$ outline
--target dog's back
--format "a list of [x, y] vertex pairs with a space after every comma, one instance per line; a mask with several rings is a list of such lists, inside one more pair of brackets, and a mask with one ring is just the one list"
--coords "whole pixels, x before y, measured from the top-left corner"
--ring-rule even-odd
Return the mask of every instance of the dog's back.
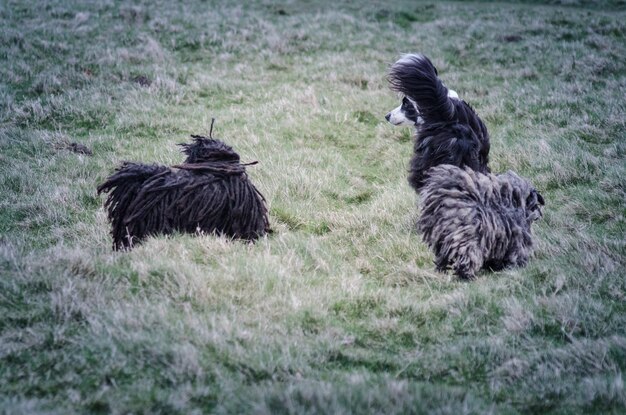
[[491, 172], [488, 166], [488, 157], [490, 149], [490, 139], [487, 127], [469, 104], [462, 100], [458, 99], [450, 99], [453, 101], [455, 108], [455, 117], [458, 123], [468, 126], [475, 135], [479, 145], [479, 162], [480, 166], [475, 170], [485, 173]]
[[467, 124], [459, 123], [436, 123], [423, 126], [418, 133], [414, 145], [414, 154], [410, 164], [408, 181], [416, 191], [420, 190], [431, 167], [447, 164], [459, 167], [468, 167], [473, 170], [481, 172], [490, 172], [487, 163], [487, 156], [483, 154], [485, 150], [476, 134]]

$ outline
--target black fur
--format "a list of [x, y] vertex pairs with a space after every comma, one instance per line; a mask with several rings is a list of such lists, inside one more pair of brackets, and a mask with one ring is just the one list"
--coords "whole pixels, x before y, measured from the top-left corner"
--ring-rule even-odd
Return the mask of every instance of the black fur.
[[191, 136], [195, 139], [189, 144], [181, 144], [187, 157], [184, 163], [172, 167], [126, 162], [96, 190], [100, 193], [109, 193], [105, 204], [112, 227], [113, 246], [115, 250], [130, 249], [148, 236], [178, 232], [196, 233], [201, 232], [222, 234], [251, 241], [270, 231], [264, 197], [249, 180], [238, 154], [221, 141], [200, 136]]
[[391, 68], [389, 76], [390, 87], [415, 101], [419, 115], [423, 119], [423, 123], [417, 127], [413, 158], [410, 164], [409, 184], [418, 192], [423, 185], [426, 171], [432, 167], [442, 164], [450, 164], [460, 167], [468, 167], [476, 171], [486, 173], [491, 172], [488, 166], [489, 144], [489, 136], [486, 126], [470, 106], [464, 100], [448, 97], [448, 89], [437, 76], [437, 70], [429, 59], [422, 55], [406, 55], [395, 63]]

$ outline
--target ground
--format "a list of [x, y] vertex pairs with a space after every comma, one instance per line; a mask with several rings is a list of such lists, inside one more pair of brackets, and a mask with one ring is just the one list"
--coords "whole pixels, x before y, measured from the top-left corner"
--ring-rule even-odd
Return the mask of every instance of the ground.
[[[624, 1], [559, 1], [497, 4], [493, 2], [268, 2], [140, 2], [60, 1], [0, 3], [0, 413], [440, 413], [625, 413], [626, 401], [623, 373], [626, 368], [626, 14]], [[419, 200], [406, 181], [413, 132], [387, 124], [383, 116], [400, 102], [385, 80], [388, 67], [403, 52], [423, 52], [433, 60], [443, 81], [474, 107], [490, 129], [492, 171], [513, 170], [531, 180], [546, 198], [545, 216], [533, 227], [537, 251], [526, 268], [481, 274], [471, 283], [434, 271], [433, 257], [415, 230]], [[175, 164], [183, 159], [176, 144], [188, 140], [190, 134], [207, 134], [211, 118], [217, 118], [214, 134], [234, 147], [245, 162], [259, 160], [247, 171], [267, 199], [274, 233], [252, 245], [209, 235], [177, 235], [151, 239], [130, 253], [113, 253], [103, 203], [94, 190], [123, 160]]]

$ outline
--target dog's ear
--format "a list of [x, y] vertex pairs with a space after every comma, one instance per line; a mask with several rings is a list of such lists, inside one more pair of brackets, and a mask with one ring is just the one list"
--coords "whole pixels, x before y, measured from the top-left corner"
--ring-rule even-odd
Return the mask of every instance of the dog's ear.
[[412, 109], [415, 111], [417, 111], [418, 110], [415, 104], [412, 100], [405, 96], [402, 100], [402, 106], [405, 107], [407, 108], [405, 109]]
[[545, 201], [542, 195], [537, 191], [536, 190], [537, 199], [539, 204], [543, 206], [545, 205]]
[[543, 215], [541, 207], [545, 205], [545, 202], [543, 197], [539, 192], [534, 189], [533, 188], [527, 198], [526, 203], [530, 220], [533, 221], [538, 220]]
[[532, 189], [527, 199], [527, 204], [528, 206], [529, 202], [533, 205], [535, 205], [535, 201], [536, 199], [536, 204], [540, 206], [544, 206], [545, 202], [543, 197], [536, 189]]

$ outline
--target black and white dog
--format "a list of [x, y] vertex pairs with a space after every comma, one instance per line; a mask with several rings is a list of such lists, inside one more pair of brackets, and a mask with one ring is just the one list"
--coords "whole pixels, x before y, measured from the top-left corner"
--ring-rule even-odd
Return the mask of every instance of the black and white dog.
[[489, 136], [486, 126], [470, 106], [458, 97], [456, 92], [448, 89], [438, 77], [437, 69], [426, 56], [419, 54], [407, 54], [392, 65], [388, 78], [392, 89], [404, 95], [402, 105], [387, 114], [386, 119], [394, 125], [415, 125], [417, 132], [414, 148], [414, 153], [410, 166], [409, 184], [418, 192], [424, 184], [426, 171], [432, 167], [443, 164], [448, 164], [463, 168], [467, 167], [480, 173], [489, 173], [488, 161], [489, 149]]

